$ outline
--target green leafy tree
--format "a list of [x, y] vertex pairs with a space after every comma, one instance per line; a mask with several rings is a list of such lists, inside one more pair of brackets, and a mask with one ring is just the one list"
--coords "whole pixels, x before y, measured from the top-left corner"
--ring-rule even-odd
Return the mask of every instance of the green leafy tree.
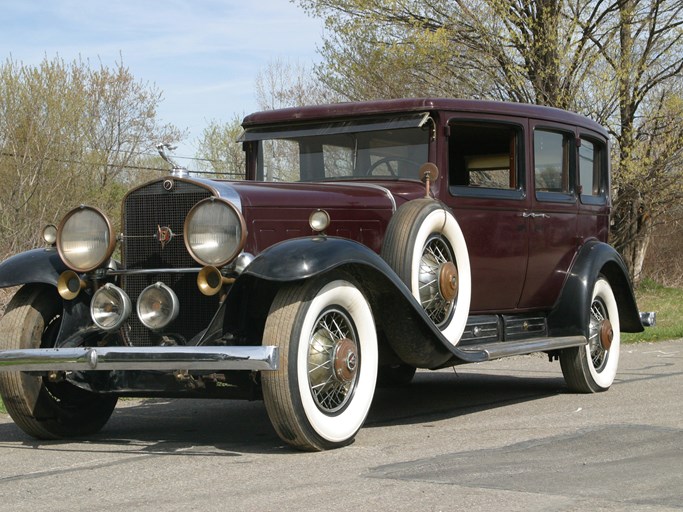
[[232, 179], [243, 179], [245, 174], [245, 155], [241, 144], [237, 141], [243, 131], [241, 127], [241, 116], [237, 115], [230, 122], [224, 123], [214, 120], [205, 128], [199, 140], [198, 149], [196, 156], [199, 160], [198, 166], [200, 170], [222, 175], [221, 177]]
[[162, 96], [153, 86], [137, 81], [123, 63], [110, 68], [101, 65], [95, 69], [83, 61], [64, 62], [61, 58], [45, 59], [38, 66], [28, 66], [10, 59], [0, 65], [0, 182], [4, 183], [0, 191], [0, 259], [22, 250], [38, 245], [41, 227], [48, 222], [56, 222], [66, 210], [80, 203], [89, 203], [110, 213], [112, 219], [118, 219], [121, 198], [127, 188], [139, 181], [150, 158], [142, 153], [157, 153], [153, 146], [160, 140], [177, 140], [182, 135], [174, 126], [160, 124], [157, 118], [157, 109]]
[[634, 278], [638, 278], [652, 229], [671, 201], [681, 199], [680, 128], [683, 109], [680, 103], [683, 62], [683, 3], [676, 0], [298, 0], [311, 15], [324, 18], [328, 34], [320, 51], [325, 60], [316, 70], [324, 84], [347, 99], [356, 100], [411, 96], [444, 96], [504, 100], [548, 105], [578, 111], [608, 126], [614, 140], [614, 220], [613, 241], [624, 256]]
[[[333, 93], [319, 81], [309, 68], [299, 62], [278, 60], [272, 61], [257, 74], [255, 86], [256, 98], [259, 110], [266, 110], [334, 102], [339, 100], [340, 96]], [[242, 133], [240, 116], [235, 116], [232, 120], [223, 123], [213, 120], [205, 129], [198, 142], [197, 156], [200, 160], [199, 169], [223, 174], [230, 178], [238, 179], [244, 177], [245, 169], [245, 156], [240, 143], [236, 142]], [[271, 151], [281, 159], [295, 159], [299, 157], [291, 153], [291, 147], [274, 141]]]

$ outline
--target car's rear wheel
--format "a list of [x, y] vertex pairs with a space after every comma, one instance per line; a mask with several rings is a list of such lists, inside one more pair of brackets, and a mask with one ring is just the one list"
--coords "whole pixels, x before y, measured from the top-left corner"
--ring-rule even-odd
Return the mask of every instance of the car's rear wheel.
[[[57, 439], [66, 437], [85, 436], [98, 432], [108, 421], [117, 402], [117, 397], [97, 394], [80, 389], [65, 381], [51, 382], [45, 377], [32, 375], [22, 372], [0, 373], [0, 394], [8, 412], [14, 421], [24, 432], [38, 439]], [[8, 305], [4, 315], [0, 320], [0, 349], [9, 350], [53, 347], [61, 324], [62, 303], [54, 288], [41, 285], [26, 285], [17, 292]]]
[[609, 282], [601, 276], [595, 283], [592, 295], [589, 318], [587, 345], [563, 350], [560, 356], [561, 367], [567, 384], [572, 391], [586, 393], [593, 393], [607, 390], [612, 384], [616, 376], [620, 349], [620, 327], [617, 303]]
[[364, 422], [374, 395], [377, 375], [378, 355], [376, 331], [370, 306], [358, 288], [346, 279], [327, 279], [323, 277], [286, 286], [279, 291], [271, 307], [265, 328], [263, 344], [279, 346], [279, 369], [262, 373], [263, 394], [267, 411], [277, 433], [285, 442], [298, 449], [314, 451], [339, 447], [351, 443]]
[[471, 281], [469, 257], [464, 237], [456, 219], [440, 203], [431, 199], [417, 199], [402, 205], [393, 216], [386, 232], [381, 254], [407, 286], [428, 315], [452, 345], [456, 345], [463, 332], [468, 318], [471, 295]]

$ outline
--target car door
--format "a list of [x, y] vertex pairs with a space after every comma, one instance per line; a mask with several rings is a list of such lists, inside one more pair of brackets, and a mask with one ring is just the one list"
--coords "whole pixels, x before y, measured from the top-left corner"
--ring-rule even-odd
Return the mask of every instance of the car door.
[[461, 114], [448, 122], [448, 193], [441, 197], [453, 210], [463, 232], [468, 248], [471, 267], [472, 283], [471, 313], [475, 314], [515, 310], [522, 291], [527, 265], [528, 241], [528, 221], [523, 215], [530, 207], [525, 184], [525, 153], [524, 136], [527, 120], [522, 118], [477, 115], [469, 116]]
[[529, 251], [525, 283], [519, 303], [519, 309], [551, 308], [558, 296], [579, 244], [577, 233], [577, 217], [578, 205], [576, 185], [576, 135], [574, 127], [545, 121], [530, 120], [530, 136], [528, 140], [528, 148], [530, 176], [530, 208], [524, 212], [528, 231]]

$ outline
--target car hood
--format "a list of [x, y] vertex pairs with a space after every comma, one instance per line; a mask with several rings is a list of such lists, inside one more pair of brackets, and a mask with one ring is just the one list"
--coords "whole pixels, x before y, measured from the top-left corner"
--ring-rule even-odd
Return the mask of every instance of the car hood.
[[330, 213], [331, 223], [325, 234], [356, 240], [379, 253], [385, 229], [397, 207], [407, 201], [424, 195], [424, 186], [417, 181], [369, 182], [346, 183], [333, 182], [298, 183], [232, 182], [229, 187], [239, 196], [239, 203], [247, 225], [248, 234], [245, 250], [255, 254], [282, 240], [314, 234], [307, 222], [312, 211], [323, 209]]

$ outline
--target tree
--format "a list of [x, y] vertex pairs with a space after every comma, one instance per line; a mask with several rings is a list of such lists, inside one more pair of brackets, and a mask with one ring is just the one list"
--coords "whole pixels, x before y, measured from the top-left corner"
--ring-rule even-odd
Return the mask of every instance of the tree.
[[241, 116], [235, 115], [230, 122], [222, 123], [214, 120], [205, 128], [198, 144], [197, 158], [200, 159], [198, 166], [202, 170], [224, 175], [228, 178], [235, 179], [242, 179], [245, 174], [245, 155], [240, 144], [237, 140], [243, 131], [241, 127]]
[[[334, 94], [319, 82], [309, 68], [298, 62], [274, 60], [258, 73], [255, 86], [257, 103], [260, 110], [267, 110], [333, 102], [339, 100], [339, 96]], [[245, 157], [240, 144], [236, 142], [242, 132], [240, 116], [235, 116], [231, 121], [224, 123], [213, 121], [205, 129], [198, 142], [197, 157], [204, 162], [199, 164], [202, 169], [225, 174], [234, 178], [243, 177], [245, 172]], [[273, 142], [271, 151], [283, 158], [299, 158], [289, 152], [291, 147]]]
[[[633, 278], [638, 278], [651, 229], [666, 202], [680, 197], [680, 139], [676, 129], [683, 114], [679, 100], [683, 65], [683, 3], [676, 0], [298, 0], [310, 14], [324, 18], [328, 34], [321, 50], [325, 62], [316, 69], [322, 81], [336, 92], [351, 100], [407, 96], [445, 96], [492, 99], [549, 105], [581, 112], [608, 126], [614, 138], [614, 243], [625, 257]], [[643, 179], [657, 184], [645, 190]]]
[[0, 183], [0, 259], [41, 243], [40, 232], [44, 224], [58, 221], [67, 209], [77, 205], [75, 201], [100, 207], [110, 214], [112, 219], [118, 220], [121, 196], [130, 185], [140, 180], [136, 169], [147, 159], [141, 153], [154, 151], [154, 144], [160, 140], [176, 140], [182, 135], [175, 127], [158, 123], [155, 111], [162, 97], [154, 87], [136, 81], [128, 70], [120, 63], [113, 68], [102, 66], [92, 69], [87, 62], [77, 61], [67, 63], [58, 58], [45, 59], [37, 66], [28, 66], [10, 59], [0, 66]]

